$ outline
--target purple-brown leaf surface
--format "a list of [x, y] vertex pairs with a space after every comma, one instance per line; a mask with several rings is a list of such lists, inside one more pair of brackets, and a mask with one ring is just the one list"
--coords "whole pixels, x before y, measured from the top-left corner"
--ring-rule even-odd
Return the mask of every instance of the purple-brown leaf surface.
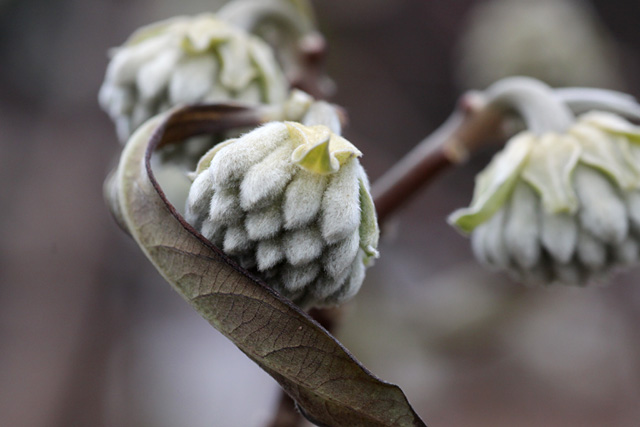
[[250, 358], [275, 379], [296, 402], [305, 416], [319, 426], [424, 426], [399, 387], [379, 380], [367, 370], [330, 334], [301, 310], [269, 288], [259, 279], [249, 275], [188, 224], [168, 201], [153, 176], [149, 161], [152, 151], [159, 145], [178, 141], [199, 133], [222, 131], [231, 127], [255, 125], [260, 121], [253, 110], [227, 105], [187, 107], [151, 120], [135, 134], [124, 149], [118, 168], [109, 178], [105, 188], [110, 206], [122, 227], [128, 231], [161, 274], [185, 300]]

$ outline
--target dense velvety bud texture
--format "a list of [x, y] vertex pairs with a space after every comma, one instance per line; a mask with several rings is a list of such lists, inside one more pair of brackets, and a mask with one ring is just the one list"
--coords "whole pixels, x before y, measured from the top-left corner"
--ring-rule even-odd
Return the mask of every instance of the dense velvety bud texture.
[[124, 142], [147, 119], [174, 106], [185, 104], [222, 102], [234, 100], [257, 104], [282, 102], [287, 96], [288, 84], [269, 46], [260, 39], [230, 25], [209, 13], [192, 17], [179, 17], [147, 26], [135, 32], [123, 46], [114, 49], [99, 96], [100, 104], [115, 122], [119, 139]]
[[583, 285], [601, 278], [616, 268], [630, 265], [638, 261], [640, 242], [640, 128], [611, 113], [593, 112], [581, 116], [567, 132], [535, 135], [527, 131], [515, 136], [478, 177], [471, 206], [452, 213], [450, 222], [464, 232], [471, 234], [474, 253], [480, 261], [489, 266], [508, 271], [524, 283], [537, 284], [557, 283]]
[[272, 287], [301, 306], [332, 305], [345, 301], [357, 292], [363, 282], [366, 266], [377, 256], [378, 228], [366, 174], [358, 160], [361, 154], [355, 146], [323, 125], [307, 126], [293, 122], [272, 122], [240, 137], [217, 145], [202, 158], [195, 173], [186, 208], [186, 219], [204, 235], [247, 270], [254, 272]]

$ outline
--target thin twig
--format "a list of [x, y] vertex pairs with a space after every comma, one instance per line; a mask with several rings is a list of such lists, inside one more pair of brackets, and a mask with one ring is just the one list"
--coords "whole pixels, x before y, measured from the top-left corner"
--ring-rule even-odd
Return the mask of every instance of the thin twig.
[[270, 427], [300, 427], [305, 419], [297, 409], [296, 409], [294, 400], [283, 391], [282, 390], [276, 412], [274, 417], [267, 426]]
[[480, 146], [501, 136], [504, 113], [493, 106], [484, 105], [475, 94], [471, 93], [463, 97], [457, 109], [442, 126], [420, 143], [373, 184], [372, 193], [378, 216], [378, 220], [381, 225], [420, 189], [440, 172], [453, 165], [462, 163], [468, 158], [469, 154]]
[[297, 44], [299, 68], [292, 77], [291, 85], [310, 94], [317, 99], [328, 99], [334, 94], [335, 90], [333, 82], [329, 79], [325, 73], [324, 68], [326, 53], [326, 42], [323, 36], [319, 32], [314, 32], [300, 39]]

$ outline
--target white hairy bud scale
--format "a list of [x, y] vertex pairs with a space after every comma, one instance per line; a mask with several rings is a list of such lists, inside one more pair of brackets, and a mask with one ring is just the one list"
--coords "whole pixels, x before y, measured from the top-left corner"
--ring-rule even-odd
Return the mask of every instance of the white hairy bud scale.
[[479, 260], [490, 267], [508, 271], [525, 283], [536, 284], [558, 283], [580, 285], [599, 280], [615, 269], [637, 263], [640, 246], [640, 128], [612, 113], [592, 112], [582, 115], [565, 133], [549, 132], [540, 134], [524, 131], [510, 140], [506, 146], [478, 176], [471, 206], [452, 213], [448, 221], [464, 232], [471, 234], [473, 250]]
[[260, 39], [219, 19], [214, 14], [203, 14], [191, 17], [179, 17], [149, 25], [138, 30], [120, 47], [114, 49], [99, 96], [100, 105], [110, 116], [115, 123], [119, 138], [123, 143], [146, 120], [177, 105], [187, 104], [223, 102], [234, 100], [256, 104], [281, 103], [287, 98], [288, 86], [284, 74], [270, 47]]
[[300, 306], [333, 305], [351, 298], [361, 286], [366, 266], [377, 256], [378, 228], [366, 174], [358, 160], [362, 152], [324, 125], [307, 126], [294, 122], [271, 122], [242, 136], [217, 145], [200, 160], [187, 201], [186, 219], [205, 236], [247, 270], [254, 272], [279, 292]]

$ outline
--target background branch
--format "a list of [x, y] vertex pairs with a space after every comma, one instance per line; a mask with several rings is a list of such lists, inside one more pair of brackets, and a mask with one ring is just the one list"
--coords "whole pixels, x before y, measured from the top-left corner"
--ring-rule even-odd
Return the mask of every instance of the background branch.
[[484, 103], [478, 94], [468, 93], [462, 97], [457, 109], [437, 130], [427, 137], [408, 153], [386, 173], [375, 182], [372, 188], [372, 194], [376, 208], [380, 226], [424, 186], [449, 166], [463, 163], [472, 152], [481, 146], [503, 136], [504, 112], [492, 105]]

